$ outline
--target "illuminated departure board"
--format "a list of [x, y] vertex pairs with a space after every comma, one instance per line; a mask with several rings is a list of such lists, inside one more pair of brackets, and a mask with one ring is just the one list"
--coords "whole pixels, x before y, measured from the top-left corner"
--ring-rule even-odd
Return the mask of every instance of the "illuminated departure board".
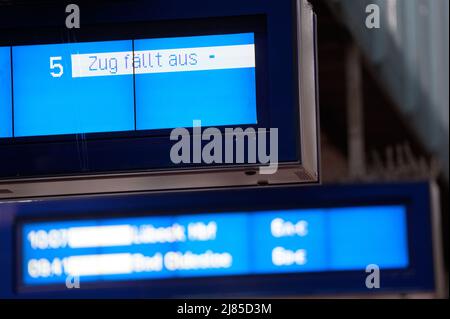
[[87, 133], [101, 133], [193, 127], [193, 121], [201, 121], [203, 126], [257, 125], [255, 37], [253, 33], [113, 41], [14, 46], [0, 48], [0, 138], [42, 136]]
[[133, 218], [72, 220], [24, 223], [21, 227], [21, 243], [20, 251], [22, 272], [21, 281], [25, 286], [63, 284], [68, 276], [79, 276], [81, 282], [122, 281], [187, 277], [200, 277], [265, 274], [347, 271], [365, 270], [368, 265], [375, 264], [382, 269], [406, 269], [409, 265], [406, 217], [405, 206], [367, 206], [363, 207], [240, 212]]

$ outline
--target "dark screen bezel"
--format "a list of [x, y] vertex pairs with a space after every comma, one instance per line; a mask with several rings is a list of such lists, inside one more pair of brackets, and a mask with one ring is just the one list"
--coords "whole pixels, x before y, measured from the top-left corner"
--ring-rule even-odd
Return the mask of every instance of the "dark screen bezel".
[[[169, 140], [171, 129], [105, 133], [95, 133], [52, 136], [6, 138], [0, 139], [0, 153], [4, 152], [5, 164], [0, 170], [0, 179], [15, 179], [39, 177], [44, 178], [98, 174], [137, 172], [166, 169], [200, 168], [205, 165], [190, 164], [180, 168], [170, 162], [168, 147], [174, 143]], [[234, 125], [229, 128], [263, 128], [280, 127], [280, 140], [299, 140], [298, 136], [286, 135], [287, 132], [297, 131], [298, 129], [280, 122], [279, 118], [272, 117], [280, 106], [271, 104], [269, 85], [269, 64], [267, 16], [262, 14], [256, 15], [176, 20], [149, 21], [120, 24], [106, 24], [87, 26], [79, 30], [63, 30], [56, 28], [36, 28], [30, 35], [20, 30], [13, 30], [0, 38], [0, 45], [24, 45], [79, 42], [124, 40], [125, 39], [135, 39], [245, 33], [250, 32], [255, 34], [256, 56], [257, 65], [256, 70], [257, 113], [258, 121], [257, 125]], [[282, 162], [299, 162], [299, 149], [281, 146], [278, 159]], [[155, 158], [145, 162], [135, 157], [144, 144], [148, 149], [148, 153], [156, 154]], [[105, 148], [111, 155], [101, 156]], [[217, 127], [223, 134], [225, 126]], [[283, 110], [288, 110], [291, 106], [283, 105]], [[15, 153], [21, 160], [12, 159]], [[294, 118], [293, 122], [298, 127], [298, 121]], [[216, 168], [224, 165], [208, 165]], [[131, 149], [130, 156], [124, 155]], [[187, 129], [192, 135], [192, 127]], [[120, 154], [120, 161], [115, 154]], [[104, 158], [109, 158], [109, 161], [104, 162]], [[43, 165], [42, 161], [49, 163]]]
[[[88, 26], [81, 29], [66, 30], [62, 31], [54, 28], [34, 31], [46, 36], [32, 39], [17, 37], [12, 40], [0, 40], [0, 46], [19, 46], [74, 43], [151, 39], [230, 34], [245, 33], [254, 33], [255, 37], [256, 57], [256, 83], [257, 124], [242, 123], [242, 125], [218, 126], [222, 131], [224, 127], [262, 128], [267, 127], [269, 120], [268, 104], [266, 95], [267, 91], [264, 84], [267, 80], [268, 67], [267, 63], [266, 22], [263, 15], [227, 18], [202, 19], [131, 23], [120, 25], [106, 25]], [[0, 145], [13, 145], [41, 143], [72, 142], [83, 139], [87, 141], [94, 140], [106, 140], [128, 138], [157, 137], [168, 137], [173, 128], [164, 129], [86, 133], [0, 138]], [[14, 80], [12, 76], [12, 93], [13, 99], [12, 104], [14, 118]], [[65, 39], [61, 39], [59, 32], [65, 32]], [[13, 63], [11, 63], [11, 72], [13, 75]]]

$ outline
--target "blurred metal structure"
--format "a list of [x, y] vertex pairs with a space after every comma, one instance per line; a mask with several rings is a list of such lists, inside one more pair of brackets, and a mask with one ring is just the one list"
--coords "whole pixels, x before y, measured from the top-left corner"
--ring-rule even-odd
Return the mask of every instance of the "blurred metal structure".
[[[449, 20], [449, 0], [327, 0], [334, 11], [351, 32], [365, 56], [381, 85], [392, 98], [406, 122], [410, 124], [423, 144], [432, 155], [438, 158], [447, 181], [449, 177]], [[370, 4], [377, 4], [380, 9], [380, 29], [367, 29], [365, 22], [367, 17], [366, 8]]]

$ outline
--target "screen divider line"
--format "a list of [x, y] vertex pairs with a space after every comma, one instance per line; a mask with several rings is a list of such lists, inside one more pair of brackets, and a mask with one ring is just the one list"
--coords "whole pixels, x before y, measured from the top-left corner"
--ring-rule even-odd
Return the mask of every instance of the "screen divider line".
[[14, 47], [10, 46], [10, 71], [11, 91], [11, 110], [12, 130], [11, 134], [13, 139], [15, 136], [15, 128], [14, 109], [14, 90], [13, 71], [13, 48]]
[[135, 39], [132, 39], [132, 64], [131, 64], [133, 68], [133, 86], [134, 110], [134, 130], [137, 131], [137, 117], [136, 98], [136, 76], [134, 64], [135, 54]]

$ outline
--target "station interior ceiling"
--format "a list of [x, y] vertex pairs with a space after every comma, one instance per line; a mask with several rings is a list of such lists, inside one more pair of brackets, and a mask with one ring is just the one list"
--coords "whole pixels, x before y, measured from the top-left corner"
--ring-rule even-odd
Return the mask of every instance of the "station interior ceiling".
[[[432, 109], [428, 104], [432, 103], [424, 98], [416, 111], [421, 125], [416, 125], [404, 111], [406, 107], [396, 95], [402, 97], [401, 92], [395, 92], [397, 88], [389, 87], [390, 83], [385, 81], [381, 69], [386, 68], [394, 68], [393, 61], [374, 61], [374, 57], [367, 55], [364, 45], [351, 29], [351, 23], [345, 23], [341, 1], [313, 0], [312, 4], [317, 15], [318, 31], [319, 88], [321, 137], [321, 166], [323, 183], [355, 183], [410, 181], [429, 179], [437, 181], [441, 191], [442, 225], [446, 265], [448, 270], [448, 185], [448, 84], [446, 91], [441, 91], [444, 95], [443, 102], [438, 108]], [[348, 104], [352, 97], [348, 79], [348, 54], [355, 46], [358, 51], [361, 74], [360, 83], [362, 99], [361, 136], [363, 140], [363, 174], [352, 174], [353, 164], [349, 157], [351, 151], [350, 117]], [[429, 129], [428, 116], [421, 116], [422, 110], [435, 112], [434, 117], [443, 117], [447, 111], [447, 127], [443, 123], [439, 132]], [[435, 139], [435, 134], [444, 134], [442, 139], [446, 144], [447, 160], [443, 152], [437, 152], [425, 141]], [[438, 75], [448, 82], [448, 68]], [[399, 55], [396, 64], [407, 58]], [[343, 1], [348, 5], [360, 1]], [[448, 52], [445, 60], [448, 66]]]

